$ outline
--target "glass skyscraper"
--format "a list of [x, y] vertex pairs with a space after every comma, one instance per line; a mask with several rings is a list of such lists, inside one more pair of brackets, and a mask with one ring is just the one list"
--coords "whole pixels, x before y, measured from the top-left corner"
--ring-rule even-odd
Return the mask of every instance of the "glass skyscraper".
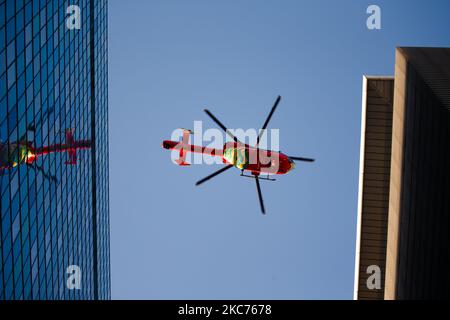
[[[108, 160], [107, 13], [107, 0], [0, 0], [0, 168], [1, 217], [0, 242], [0, 299], [110, 299]], [[81, 21], [78, 27], [71, 28], [70, 22]], [[83, 141], [84, 148], [76, 149], [77, 141]]]

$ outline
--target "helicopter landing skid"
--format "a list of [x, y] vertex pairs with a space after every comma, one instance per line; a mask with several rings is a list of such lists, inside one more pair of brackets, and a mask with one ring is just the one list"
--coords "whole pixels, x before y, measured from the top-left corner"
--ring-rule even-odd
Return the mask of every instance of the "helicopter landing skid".
[[[267, 177], [263, 176], [258, 176], [259, 180], [273, 181], [277, 181], [275, 180], [277, 179], [271, 178], [268, 176]], [[245, 177], [255, 179], [256, 177], [257, 176], [251, 175], [246, 175], [242, 173], [241, 173], [240, 177]]]

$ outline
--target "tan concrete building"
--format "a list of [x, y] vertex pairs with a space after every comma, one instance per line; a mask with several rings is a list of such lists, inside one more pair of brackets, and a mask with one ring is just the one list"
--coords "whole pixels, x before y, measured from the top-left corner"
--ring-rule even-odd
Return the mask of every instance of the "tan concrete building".
[[363, 77], [363, 97], [358, 215], [355, 272], [355, 299], [441, 299], [450, 298], [450, 279], [447, 275], [447, 269], [450, 264], [450, 48], [398, 48], [396, 52], [395, 77]]

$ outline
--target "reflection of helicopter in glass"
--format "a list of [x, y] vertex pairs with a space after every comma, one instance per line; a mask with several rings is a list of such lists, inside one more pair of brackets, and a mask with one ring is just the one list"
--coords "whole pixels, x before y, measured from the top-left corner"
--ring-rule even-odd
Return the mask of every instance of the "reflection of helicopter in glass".
[[[56, 178], [45, 173], [43, 169], [36, 164], [37, 159], [42, 156], [53, 153], [62, 152], [67, 152], [69, 158], [65, 163], [68, 165], [75, 165], [77, 161], [76, 153], [78, 150], [89, 149], [91, 148], [91, 140], [82, 140], [78, 141], [74, 140], [72, 129], [65, 129], [65, 144], [55, 144], [48, 146], [39, 147], [33, 146], [33, 143], [28, 141], [27, 137], [28, 131], [35, 131], [35, 126], [29, 126], [26, 133], [20, 138], [18, 142], [0, 143], [0, 173], [2, 173], [6, 170], [11, 169], [24, 164], [28, 165], [42, 172], [45, 177], [56, 181]], [[54, 111], [51, 109], [46, 111], [47, 116]]]
[[87, 149], [91, 148], [91, 140], [74, 141], [73, 134], [71, 129], [66, 129], [65, 136], [66, 134], [66, 144], [57, 144], [41, 147], [34, 147], [31, 142], [22, 141], [18, 142], [0, 144], [0, 170], [10, 169], [22, 164], [31, 164], [37, 160], [41, 156], [58, 152], [68, 152], [69, 159], [65, 163], [69, 165], [74, 165], [77, 163], [76, 154], [77, 150]]

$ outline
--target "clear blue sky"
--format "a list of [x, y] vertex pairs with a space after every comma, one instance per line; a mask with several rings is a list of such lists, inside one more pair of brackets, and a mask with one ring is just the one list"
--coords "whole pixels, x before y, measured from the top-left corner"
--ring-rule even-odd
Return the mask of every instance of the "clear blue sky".
[[[112, 297], [126, 299], [352, 299], [353, 288], [359, 158], [362, 74], [393, 75], [395, 46], [450, 46], [450, 1], [348, 1], [169, 0], [109, 0], [109, 29], [110, 165]], [[278, 93], [284, 97], [270, 127], [281, 129], [281, 150], [290, 155], [316, 157], [315, 164], [298, 164], [297, 169], [275, 182], [261, 182], [268, 216], [260, 215], [254, 181], [239, 177], [238, 170], [233, 169], [200, 187], [193, 187], [197, 180], [220, 168], [205, 165], [181, 168], [172, 164], [169, 152], [161, 148], [162, 140], [169, 139], [173, 130], [180, 127], [192, 128], [194, 120], [204, 120], [204, 128], [215, 127], [202, 111], [207, 106], [228, 126], [234, 128], [260, 128]], [[382, 9], [382, 31], [369, 31], [366, 26], [366, 7], [377, 3]]]

